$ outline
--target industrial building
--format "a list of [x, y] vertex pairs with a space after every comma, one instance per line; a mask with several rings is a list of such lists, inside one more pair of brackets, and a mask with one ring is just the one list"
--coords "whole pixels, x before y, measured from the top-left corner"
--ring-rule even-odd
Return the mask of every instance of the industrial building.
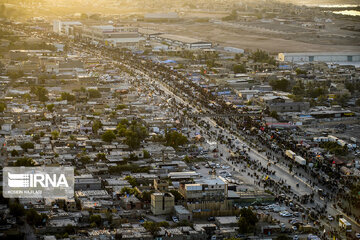
[[94, 43], [101, 43], [107, 45], [119, 47], [124, 47], [129, 48], [138, 47], [141, 42], [145, 40], [138, 34], [138, 29], [133, 27], [118, 27], [111, 25], [100, 25], [98, 26], [86, 26], [81, 29], [81, 38], [85, 39]]
[[339, 63], [347, 63], [360, 62], [360, 52], [309, 52], [305, 52], [303, 53], [279, 53], [278, 56], [278, 60], [282, 62], [304, 63], [313, 62], [318, 62]]
[[156, 35], [156, 39], [160, 41], [163, 41], [170, 45], [175, 47], [179, 47], [187, 49], [208, 49], [212, 48], [212, 43], [210, 42], [202, 41], [198, 39], [183, 36], [170, 34], [162, 34], [157, 36]]

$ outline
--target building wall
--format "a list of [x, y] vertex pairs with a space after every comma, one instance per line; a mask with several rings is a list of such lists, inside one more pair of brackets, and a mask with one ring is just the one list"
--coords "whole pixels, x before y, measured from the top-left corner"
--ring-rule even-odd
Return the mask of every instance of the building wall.
[[269, 104], [269, 111], [284, 112], [295, 112], [308, 111], [310, 107], [310, 104], [307, 102], [292, 102], [288, 103], [277, 103]]
[[175, 204], [175, 200], [174, 196], [170, 193], [153, 193], [151, 196], [151, 210], [154, 215], [158, 215], [169, 214], [173, 211], [173, 208]]
[[339, 55], [331, 54], [332, 53], [326, 54], [316, 55], [316, 53], [312, 54], [311, 53], [307, 54], [308, 53], [304, 54], [298, 53], [300, 54], [295, 54], [287, 55], [283, 53], [279, 53], [277, 58], [281, 61], [292, 62], [360, 62], [360, 54], [344, 53], [343, 55]]

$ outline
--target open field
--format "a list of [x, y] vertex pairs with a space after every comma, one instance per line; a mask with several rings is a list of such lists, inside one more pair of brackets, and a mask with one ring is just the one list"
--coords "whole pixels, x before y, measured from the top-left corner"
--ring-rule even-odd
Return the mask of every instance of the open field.
[[360, 47], [356, 41], [350, 45], [339, 45], [331, 44], [327, 45], [318, 43], [319, 40], [315, 39], [312, 41], [304, 42], [296, 40], [285, 39], [286, 35], [277, 34], [268, 34], [246, 30], [218, 24], [210, 23], [165, 23], [161, 24], [157, 23], [141, 23], [141, 26], [154, 29], [168, 33], [182, 35], [197, 38], [201, 40], [211, 41], [222, 46], [231, 46], [246, 49], [263, 49], [272, 53], [285, 52], [299, 52], [310, 51], [314, 52], [319, 51], [347, 51], [352, 52], [360, 50]]

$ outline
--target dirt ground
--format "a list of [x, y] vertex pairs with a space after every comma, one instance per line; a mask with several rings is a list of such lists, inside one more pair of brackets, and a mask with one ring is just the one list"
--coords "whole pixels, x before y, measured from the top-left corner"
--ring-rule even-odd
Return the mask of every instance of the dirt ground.
[[225, 26], [212, 23], [161, 23], [141, 23], [141, 26], [164, 32], [178, 35], [182, 35], [199, 39], [199, 40], [210, 41], [221, 46], [229, 46], [252, 50], [261, 49], [265, 50], [274, 54], [281, 52], [315, 52], [319, 51], [334, 52], [340, 51], [341, 52], [360, 52], [360, 46], [352, 45], [353, 46], [345, 45], [332, 45], [318, 44], [315, 39], [313, 43], [309, 43], [293, 40], [288, 40], [275, 35], [263, 34]]

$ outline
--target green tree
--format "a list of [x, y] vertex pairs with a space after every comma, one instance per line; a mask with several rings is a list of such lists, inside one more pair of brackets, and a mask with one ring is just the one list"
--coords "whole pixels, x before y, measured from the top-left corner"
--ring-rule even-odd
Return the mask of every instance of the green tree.
[[250, 208], [244, 208], [240, 210], [240, 217], [238, 221], [239, 232], [243, 234], [253, 232], [255, 228], [255, 225], [258, 221], [258, 219], [256, 215]]
[[16, 202], [12, 202], [14, 203], [10, 203], [9, 206], [10, 214], [11, 214], [16, 217], [23, 216], [24, 216], [25, 212], [24, 207], [20, 204]]
[[150, 153], [146, 150], [143, 150], [143, 155], [145, 159], [147, 159], [151, 157]]
[[306, 70], [302, 70], [298, 68], [295, 70], [295, 71], [297, 75], [302, 75], [300, 74], [306, 75], [307, 73], [307, 71]]
[[7, 106], [6, 107], [6, 103], [2, 102], [0, 102], [0, 112], [4, 112]]
[[126, 131], [125, 132], [125, 138], [126, 136], [125, 142], [130, 148], [131, 149], [137, 149], [140, 147], [141, 141], [143, 141], [148, 135], [148, 133], [147, 128], [138, 122], [136, 121], [132, 121], [130, 125]]
[[276, 119], [278, 119], [278, 117], [279, 117], [277, 112], [276, 111], [272, 111], [270, 114], [270, 116]]
[[180, 133], [176, 131], [169, 131], [171, 132], [166, 132], [165, 136], [166, 144], [167, 146], [171, 146], [175, 148], [176, 149], [180, 146], [185, 144], [189, 141], [188, 140], [185, 136]]
[[89, 219], [90, 223], [95, 223], [97, 227], [98, 226], [101, 226], [101, 216], [99, 215], [91, 215]]
[[55, 130], [51, 132], [52, 138], [54, 140], [58, 139], [58, 138], [60, 134], [57, 130]]
[[100, 120], [95, 120], [93, 123], [92, 127], [92, 131], [96, 134], [98, 133], [98, 131], [103, 125]]
[[235, 74], [240, 73], [246, 73], [246, 66], [243, 64], [238, 64], [233, 66], [233, 70]]
[[12, 157], [19, 156], [19, 154], [17, 150], [14, 149], [11, 151], [11, 155]]
[[101, 98], [102, 95], [101, 94], [99, 90], [95, 89], [90, 89], [88, 90], [89, 98]]
[[153, 235], [156, 235], [160, 229], [159, 225], [158, 224], [154, 222], [146, 221], [145, 223], [144, 221], [143, 227]]
[[23, 166], [27, 167], [36, 165], [35, 164], [34, 161], [30, 158], [26, 157], [18, 159], [17, 159], [15, 163], [14, 162], [14, 166]]
[[111, 143], [115, 138], [116, 140], [116, 136], [113, 131], [109, 130], [107, 130], [102, 136], [102, 140], [106, 142]]
[[30, 93], [35, 94], [39, 101], [44, 102], [48, 100], [47, 93], [48, 95], [48, 92], [46, 88], [39, 86], [37, 87], [33, 86], [32, 88], [31, 86]]
[[27, 149], [33, 149], [34, 148], [34, 144], [31, 142], [25, 142], [21, 144], [20, 143], [20, 147], [26, 152], [29, 150]]
[[42, 225], [43, 225], [48, 218], [46, 214], [39, 214], [36, 210], [32, 209], [29, 209], [31, 210], [26, 211], [26, 219], [28, 223], [28, 224], [37, 226]]
[[121, 110], [126, 108], [127, 106], [123, 104], [119, 104], [118, 106], [117, 104], [116, 110]]
[[126, 176], [124, 179], [128, 181], [131, 186], [134, 187], [138, 185], [137, 182], [136, 178], [135, 178], [131, 176]]
[[70, 102], [72, 102], [76, 100], [76, 97], [75, 96], [71, 94], [66, 92], [62, 92], [61, 95], [61, 100], [66, 100]]
[[53, 104], [49, 104], [46, 106], [48, 111], [51, 112], [55, 111], [54, 110], [55, 105]]
[[267, 52], [258, 49], [250, 55], [250, 59], [254, 60], [254, 62], [268, 63], [274, 65], [276, 65], [276, 61], [273, 56], [272, 58]]
[[274, 90], [284, 91], [288, 91], [290, 86], [290, 81], [289, 81], [285, 79], [281, 79], [279, 80], [271, 80], [269, 83], [273, 89]]

